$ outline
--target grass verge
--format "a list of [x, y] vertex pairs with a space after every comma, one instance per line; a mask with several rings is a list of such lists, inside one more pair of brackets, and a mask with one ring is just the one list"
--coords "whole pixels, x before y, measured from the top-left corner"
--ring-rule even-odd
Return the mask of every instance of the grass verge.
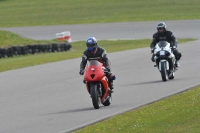
[[1, 48], [13, 46], [17, 45], [21, 45], [36, 44], [44, 44], [56, 42], [60, 42], [56, 40], [57, 39], [51, 40], [34, 40], [26, 38], [23, 37], [17, 34], [12, 33], [12, 32], [1, 30], [0, 31], [0, 46]]
[[73, 133], [199, 133], [200, 129], [200, 123], [199, 125], [200, 117], [200, 86], [190, 90], [176, 95], [172, 96], [160, 101], [144, 106], [132, 111], [126, 112], [103, 121], [95, 124], [76, 131]]
[[200, 1], [198, 0], [169, 0], [165, 1], [155, 0], [149, 1], [151, 0], [103, 0], [99, 1], [87, 0], [36, 0], [32, 1], [22, 0], [0, 0], [0, 10], [1, 8], [0, 17], [0, 27], [10, 27], [27, 26], [50, 25], [72, 24], [95, 23], [118, 22], [145, 21], [166, 20], [177, 20], [196, 19], [200, 19], [200, 7], [199, 9]]

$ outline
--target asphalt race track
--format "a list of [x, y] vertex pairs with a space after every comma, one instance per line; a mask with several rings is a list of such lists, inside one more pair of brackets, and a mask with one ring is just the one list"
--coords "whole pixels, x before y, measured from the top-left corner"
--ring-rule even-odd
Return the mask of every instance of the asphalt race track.
[[[107, 53], [112, 63], [112, 71], [116, 74], [117, 79], [114, 83], [115, 87], [113, 97], [113, 101], [111, 105], [107, 107], [102, 106], [97, 111], [93, 107], [91, 99], [82, 81], [83, 77], [78, 74], [81, 58], [63, 61], [19, 69], [0, 73], [0, 133], [61, 133], [73, 131], [73, 130], [126, 111], [151, 103], [169, 96], [186, 90], [192, 87], [200, 84], [200, 63], [199, 59], [200, 55], [200, 40], [179, 45], [179, 49], [183, 56], [181, 60], [181, 66], [175, 74], [175, 79], [165, 82], [162, 81], [161, 76], [157, 69], [153, 67], [154, 63], [151, 60], [150, 48], [145, 48], [111, 53]], [[17, 28], [7, 28], [5, 29], [20, 34], [24, 36], [36, 39], [51, 39], [51, 34], [53, 34], [69, 27], [73, 34], [72, 39], [77, 40], [85, 40], [90, 34], [98, 39], [128, 39], [151, 38], [155, 30], [157, 22], [132, 22], [134, 23], [98, 24], [93, 24], [91, 30], [89, 25], [67, 26], [60, 26], [44, 27], [43, 31], [41, 27]], [[173, 31], [177, 38], [199, 38], [200, 24], [200, 20], [195, 20], [191, 21], [165, 21], [169, 29], [174, 29]], [[120, 30], [122, 33], [115, 32]]]
[[[76, 25], [72, 25], [50, 26], [46, 26], [28, 27], [6, 28], [0, 28], [1, 29], [11, 31], [13, 32], [21, 35], [28, 38], [37, 39], [35, 40], [55, 39], [55, 34], [58, 33], [65, 31], [70, 31], [71, 33], [72, 41], [86, 40], [87, 38], [91, 36], [95, 36], [98, 40], [103, 39], [137, 39], [148, 38], [152, 38], [152, 34], [156, 31], [157, 21], [154, 21], [150, 22], [129, 22], [119, 23], [97, 24], [92, 24]], [[165, 21], [168, 29], [173, 31], [177, 38], [200, 38], [199, 34], [200, 20], [181, 20], [177, 21]]]

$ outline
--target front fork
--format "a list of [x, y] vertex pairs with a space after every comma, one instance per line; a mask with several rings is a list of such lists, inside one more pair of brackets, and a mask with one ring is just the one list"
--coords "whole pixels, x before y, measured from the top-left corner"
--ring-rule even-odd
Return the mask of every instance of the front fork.
[[91, 90], [90, 89], [92, 85], [97, 85], [97, 88], [98, 94], [101, 98], [102, 96], [102, 88], [101, 83], [97, 82], [92, 83], [94, 82], [87, 83], [89, 82], [86, 82], [86, 87], [89, 94], [90, 94]]
[[156, 65], [153, 66], [156, 67], [157, 66], [159, 70], [160, 71], [161, 71], [161, 67], [160, 66], [161, 62], [162, 62], [166, 61], [166, 65], [169, 75], [174, 72], [175, 72], [176, 68], [175, 63], [175, 58], [172, 58], [168, 60], [158, 60], [154, 61], [156, 62]]
[[[90, 90], [91, 86], [93, 85], [97, 85], [97, 88], [98, 94], [101, 99], [101, 103], [105, 102], [105, 101], [109, 95], [108, 88], [106, 89], [105, 87], [103, 91], [102, 88], [103, 90], [102, 85], [100, 82], [89, 82], [91, 83], [86, 82], [86, 87], [88, 91], [89, 95], [91, 91]], [[106, 80], [103, 82], [108, 82]]]

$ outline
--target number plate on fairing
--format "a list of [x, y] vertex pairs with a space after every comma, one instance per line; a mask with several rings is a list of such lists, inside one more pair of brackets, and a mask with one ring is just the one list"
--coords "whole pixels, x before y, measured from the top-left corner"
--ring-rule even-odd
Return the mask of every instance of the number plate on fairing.
[[165, 55], [165, 51], [160, 51], [160, 55]]

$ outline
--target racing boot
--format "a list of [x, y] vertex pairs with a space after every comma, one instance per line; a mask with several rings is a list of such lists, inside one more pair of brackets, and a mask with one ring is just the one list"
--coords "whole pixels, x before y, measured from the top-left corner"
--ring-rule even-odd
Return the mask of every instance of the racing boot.
[[114, 89], [113, 80], [110, 80], [109, 83], [109, 87], [112, 91]]
[[112, 72], [108, 72], [110, 73], [107, 73], [108, 81], [108, 85], [110, 89], [110, 92], [113, 93], [113, 91], [112, 91], [114, 88], [113, 84], [113, 80], [117, 79], [116, 78], [115, 76]]
[[152, 62], [155, 62], [154, 55], [153, 53], [151, 58]]
[[179, 60], [176, 60], [175, 65], [176, 67], [180, 67], [180, 65]]
[[110, 73], [109, 76], [109, 86], [111, 90], [114, 89], [113, 82], [113, 80], [117, 79], [116, 78], [114, 74], [112, 73]]
[[109, 80], [108, 83], [109, 89], [110, 87], [109, 93], [114, 93], [113, 88], [114, 90], [113, 81], [114, 80]]

